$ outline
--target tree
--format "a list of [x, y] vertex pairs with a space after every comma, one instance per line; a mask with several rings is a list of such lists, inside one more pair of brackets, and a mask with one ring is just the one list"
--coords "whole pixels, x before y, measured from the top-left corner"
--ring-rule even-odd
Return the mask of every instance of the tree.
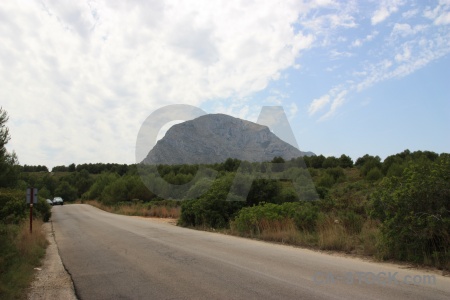
[[307, 167], [314, 168], [322, 168], [322, 166], [326, 158], [322, 155], [317, 156], [313, 155], [315, 156], [304, 157], [305, 162], [307, 166]]
[[434, 162], [424, 161], [411, 161], [405, 169], [401, 177], [387, 177], [383, 179], [380, 188], [371, 196], [371, 216], [379, 219], [382, 223], [381, 231], [382, 237], [380, 244], [385, 256], [398, 259], [424, 263], [432, 261], [437, 267], [450, 268], [450, 259], [448, 255], [450, 248], [450, 154], [442, 154]]
[[266, 179], [257, 179], [253, 181], [253, 182], [250, 190], [248, 194], [246, 203], [250, 206], [255, 205], [261, 202], [265, 202], [276, 203], [280, 202], [279, 195], [281, 191], [281, 184], [279, 181]]
[[344, 154], [342, 154], [339, 158], [339, 166], [343, 168], [349, 168], [353, 167], [353, 160], [348, 156]]
[[280, 172], [284, 171], [284, 166], [285, 160], [281, 157], [274, 157], [271, 162], [272, 163], [273, 163], [272, 167], [272, 171], [275, 172]]
[[76, 165], [73, 163], [69, 165], [68, 170], [70, 172], [75, 172], [76, 170]]
[[61, 181], [59, 185], [56, 189], [55, 192], [55, 196], [62, 197], [64, 201], [73, 201], [77, 199], [77, 189], [71, 185], [66, 181]]
[[10, 153], [6, 150], [6, 145], [10, 139], [9, 129], [6, 125], [7, 120], [8, 122], [9, 117], [6, 111], [0, 106], [0, 187], [12, 187], [16, 185], [18, 178], [18, 170], [19, 168], [17, 156], [14, 152]]
[[355, 166], [360, 168], [362, 175], [365, 176], [369, 173], [369, 171], [377, 167], [380, 171], [382, 169], [381, 158], [378, 156], [372, 156], [367, 154], [362, 157], [358, 158], [355, 163]]
[[340, 162], [337, 158], [333, 156], [328, 156], [330, 157], [326, 157], [322, 164], [322, 168], [334, 168], [339, 166]]

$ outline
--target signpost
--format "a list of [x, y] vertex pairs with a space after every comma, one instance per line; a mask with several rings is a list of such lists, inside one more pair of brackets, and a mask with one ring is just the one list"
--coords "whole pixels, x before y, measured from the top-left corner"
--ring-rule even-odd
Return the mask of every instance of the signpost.
[[30, 204], [30, 233], [32, 233], [32, 227], [33, 209], [33, 204], [36, 204], [38, 201], [38, 189], [36, 188], [30, 187], [32, 188], [27, 188], [26, 198], [26, 202]]

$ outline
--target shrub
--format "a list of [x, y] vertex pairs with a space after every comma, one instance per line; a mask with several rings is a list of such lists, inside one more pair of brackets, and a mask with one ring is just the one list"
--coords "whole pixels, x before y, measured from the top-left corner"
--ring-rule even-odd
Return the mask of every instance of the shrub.
[[384, 176], [378, 167], [373, 167], [375, 168], [370, 169], [366, 176], [366, 179], [370, 181], [376, 181], [382, 178]]
[[450, 269], [449, 247], [450, 239], [450, 155], [444, 153], [434, 162], [410, 162], [408, 166], [404, 171], [402, 177], [388, 177], [383, 179], [379, 190], [372, 195], [370, 214], [382, 222], [381, 231], [380, 250], [383, 256], [403, 260], [432, 264], [438, 267]]
[[34, 207], [33, 214], [34, 212], [35, 217], [37, 217], [41, 219], [45, 222], [47, 222], [50, 220], [51, 216], [51, 206], [46, 202], [44, 198], [40, 197], [38, 202]]
[[216, 198], [213, 199], [209, 198], [201, 198], [199, 199], [183, 201], [181, 205], [181, 213], [179, 221], [179, 224], [183, 226], [196, 226], [212, 228], [226, 228], [229, 226], [229, 222], [234, 216], [246, 203], [242, 201], [228, 201]]
[[26, 193], [24, 191], [20, 191], [8, 189], [0, 189], [0, 222], [6, 224], [19, 224], [21, 220], [25, 218], [27, 214], [27, 205], [25, 201], [26, 197]]
[[[272, 221], [280, 221], [288, 219], [293, 221], [297, 228], [306, 231], [313, 231], [315, 227], [318, 215], [318, 208], [311, 203], [302, 201], [302, 202], [285, 203], [281, 204], [265, 203], [251, 207], [246, 207], [240, 210], [233, 222], [233, 228], [242, 234], [254, 235], [255, 234], [261, 234], [265, 229], [263, 225], [266, 222], [271, 222], [274, 224], [279, 224]], [[283, 222], [287, 224], [285, 220]]]

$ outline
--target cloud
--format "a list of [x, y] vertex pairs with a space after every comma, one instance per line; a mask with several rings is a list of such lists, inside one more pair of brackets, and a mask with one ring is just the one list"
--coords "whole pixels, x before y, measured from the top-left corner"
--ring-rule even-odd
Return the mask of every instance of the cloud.
[[310, 116], [314, 115], [317, 112], [324, 108], [330, 101], [330, 97], [327, 93], [327, 95], [324, 95], [319, 98], [313, 100], [308, 109], [308, 112]]
[[399, 53], [395, 55], [395, 59], [397, 62], [401, 62], [408, 61], [411, 57], [411, 52], [410, 48], [406, 45], [403, 50], [403, 53]]
[[403, 18], [407, 19], [411, 18], [415, 16], [419, 13], [419, 11], [416, 7], [416, 9], [412, 9], [407, 11], [403, 13], [402, 14]]
[[427, 29], [428, 25], [420, 24], [413, 27], [411, 25], [404, 23], [395, 23], [393, 29], [391, 33], [391, 36], [400, 36], [405, 37], [410, 35], [414, 35]]
[[398, 8], [404, 4], [404, 2], [400, 0], [396, 0], [392, 1], [383, 0], [380, 4], [379, 8], [375, 11], [371, 19], [372, 26], [380, 23], [387, 19], [390, 15], [398, 11]]
[[[406, 8], [408, 13], [402, 13], [403, 19], [399, 17], [399, 22], [380, 25], [380, 29], [365, 36], [367, 37], [352, 39], [351, 45], [340, 45], [336, 43], [329, 46], [338, 53], [346, 53], [342, 49], [352, 48], [352, 56], [345, 61], [348, 70], [340, 67], [338, 81], [322, 97], [312, 100], [308, 111], [309, 115], [314, 115], [319, 111], [327, 108], [323, 114], [318, 117], [319, 122], [329, 119], [346, 103], [346, 98], [384, 81], [407, 76], [450, 53], [450, 27], [444, 27], [436, 28], [445, 20], [447, 11], [450, 10], [450, 5], [448, 1], [441, 1], [433, 8], [423, 7], [419, 8], [414, 5], [414, 12], [410, 7]], [[399, 10], [400, 6], [404, 5], [404, 1], [398, 1], [391, 3], [381, 2], [380, 6], [373, 16], [372, 23], [382, 22], [391, 14]], [[369, 48], [364, 46], [365, 41], [373, 41]], [[372, 26], [368, 27], [367, 31], [373, 30]], [[382, 9], [389, 13], [383, 15]], [[340, 91], [346, 91], [341, 96]]]
[[233, 98], [242, 99], [266, 88], [270, 82], [278, 79], [282, 71], [295, 65], [301, 52], [313, 46], [314, 35], [294, 28], [300, 14], [309, 12], [309, 6], [299, 6], [294, 0], [278, 3], [271, 1], [252, 3], [196, 1], [191, 3], [183, 1], [155, 1], [150, 2], [72, 1], [50, 1], [21, 3], [5, 2], [0, 5], [0, 33], [2, 40], [0, 47], [0, 98], [3, 106], [11, 116], [10, 126], [13, 139], [8, 146], [16, 150], [21, 164], [44, 163], [48, 165], [104, 161], [133, 163], [135, 139], [140, 125], [152, 111], [167, 104], [180, 103], [199, 105], [208, 101], [220, 101]]
[[367, 35], [367, 36], [362, 39], [357, 39], [352, 42], [351, 47], [361, 47], [364, 43], [372, 41], [379, 33], [378, 31], [373, 31], [372, 33]]
[[450, 24], [450, 12], [446, 12], [441, 14], [436, 18], [434, 23], [437, 25], [446, 25]]
[[338, 108], [344, 104], [346, 99], [345, 98], [346, 94], [347, 96], [348, 91], [344, 90], [342, 90], [334, 96], [334, 98], [332, 101], [331, 106], [327, 113], [326, 113], [320, 117], [318, 121], [323, 121], [329, 118], [335, 114]]
[[450, 24], [450, 1], [446, 0], [440, 0], [438, 5], [433, 9], [429, 8], [424, 12], [424, 16], [428, 18], [433, 20], [435, 25], [446, 25]]

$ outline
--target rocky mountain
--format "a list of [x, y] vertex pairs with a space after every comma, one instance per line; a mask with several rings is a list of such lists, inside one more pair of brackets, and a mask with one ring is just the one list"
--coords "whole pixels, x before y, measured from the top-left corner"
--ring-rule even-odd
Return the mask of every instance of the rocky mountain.
[[192, 120], [172, 126], [163, 138], [159, 140], [143, 161], [146, 164], [206, 164], [223, 162], [228, 158], [235, 158], [252, 162], [271, 161], [275, 156], [280, 156], [287, 160], [306, 155], [314, 155], [310, 152], [302, 152], [293, 146], [283, 141], [271, 132], [269, 128], [252, 122], [236, 118], [223, 114], [207, 114]]

